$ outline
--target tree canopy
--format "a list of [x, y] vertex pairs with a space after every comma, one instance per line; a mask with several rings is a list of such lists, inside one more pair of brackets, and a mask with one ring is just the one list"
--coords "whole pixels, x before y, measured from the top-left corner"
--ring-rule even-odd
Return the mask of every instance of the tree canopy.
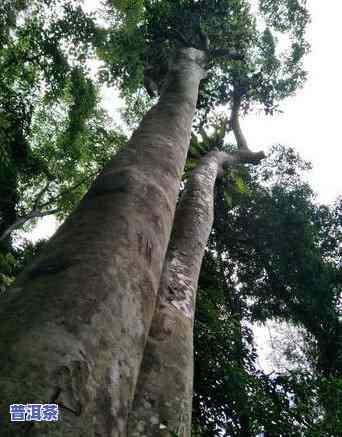
[[[81, 1], [53, 0], [16, 1], [4, 0], [0, 7], [0, 285], [3, 292], [45, 243], [18, 245], [13, 237], [15, 231], [45, 215], [56, 215], [61, 221], [75, 208], [97, 174], [126, 139], [123, 129], [115, 125], [101, 103], [101, 88], [115, 85], [125, 102], [126, 131], [130, 131], [162, 93], [169, 66], [176, 51], [182, 47], [193, 47], [205, 51], [207, 58], [207, 76], [201, 83], [184, 181], [203, 155], [214, 148], [231, 151], [247, 143], [239, 124], [239, 115], [261, 108], [270, 116], [279, 110], [281, 101], [303, 86], [306, 76], [302, 59], [309, 49], [304, 30], [309, 20], [305, 0], [260, 0], [258, 4], [245, 0], [159, 0], [107, 0], [92, 13], [86, 13]], [[342, 382], [341, 262], [342, 202], [339, 198], [333, 206], [320, 205], [302, 175], [311, 166], [300, 158], [294, 149], [277, 146], [259, 169], [239, 167], [227, 172], [216, 187], [215, 219], [200, 278], [197, 316], [195, 324], [195, 378], [193, 434], [200, 436], [255, 436], [263, 431], [266, 436], [337, 436], [342, 433], [341, 412]], [[266, 374], [257, 366], [257, 353], [253, 337], [253, 324], [269, 321], [287, 322], [301, 330], [306, 364], [299, 366], [295, 356], [288, 355], [289, 369]], [[237, 144], [228, 144], [227, 137], [230, 131], [234, 132]]]
[[[231, 187], [229, 204], [225, 199], [222, 183], [217, 187], [216, 220], [202, 270], [199, 288], [199, 305], [196, 323], [195, 386], [195, 422], [205, 435], [220, 435], [222, 427], [227, 430], [225, 435], [255, 435], [265, 430], [270, 435], [316, 435], [335, 436], [341, 432], [341, 412], [335, 400], [341, 398], [341, 371], [340, 367], [341, 347], [341, 280], [340, 271], [341, 259], [340, 234], [341, 228], [340, 198], [330, 207], [318, 204], [310, 187], [301, 175], [311, 167], [290, 148], [276, 147], [261, 167], [242, 174], [245, 185], [244, 193]], [[263, 373], [257, 365], [257, 357], [251, 328], [255, 322], [265, 322], [270, 320], [285, 321], [303, 330], [298, 332], [298, 343], [302, 337], [305, 364], [301, 363], [296, 353], [286, 352], [291, 345], [276, 344], [282, 354], [287, 353], [287, 369], [276, 369], [270, 374]]]

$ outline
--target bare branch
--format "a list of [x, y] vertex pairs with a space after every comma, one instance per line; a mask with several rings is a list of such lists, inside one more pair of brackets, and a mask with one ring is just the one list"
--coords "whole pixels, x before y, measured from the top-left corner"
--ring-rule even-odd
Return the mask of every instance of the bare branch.
[[221, 151], [215, 151], [209, 152], [206, 156], [213, 154], [217, 157], [219, 165], [221, 169], [219, 172], [219, 176], [223, 176], [224, 170], [234, 165], [243, 164], [247, 163], [256, 165], [263, 159], [266, 157], [263, 151], [254, 152], [247, 150], [238, 150], [238, 151], [230, 153], [225, 152]]
[[233, 93], [232, 111], [230, 121], [230, 125], [234, 133], [238, 147], [238, 151], [234, 154], [234, 158], [235, 164], [245, 163], [256, 164], [266, 157], [265, 153], [262, 151], [256, 152], [252, 152], [249, 148], [245, 137], [241, 129], [239, 118], [239, 114], [241, 105], [242, 97], [242, 92], [236, 89], [235, 89]]
[[233, 164], [242, 164], [246, 163], [255, 165], [259, 164], [260, 161], [266, 157], [265, 153], [262, 151], [257, 152], [253, 152], [249, 150], [238, 150], [237, 152], [233, 153], [231, 153], [229, 158], [223, 165], [224, 169], [225, 168]]
[[20, 217], [10, 226], [4, 231], [0, 237], [0, 241], [2, 241], [6, 239], [13, 231], [21, 226], [31, 219], [38, 218], [58, 213], [61, 210], [57, 208], [51, 210], [45, 211], [34, 210], [29, 214], [25, 216]]
[[234, 90], [233, 94], [232, 111], [230, 119], [230, 125], [234, 133], [238, 147], [239, 149], [244, 150], [249, 150], [248, 146], [247, 141], [241, 129], [239, 119], [239, 115], [242, 98], [242, 94], [235, 90]]
[[43, 208], [47, 207], [60, 198], [67, 194], [71, 192], [98, 174], [98, 171], [93, 173], [82, 179], [76, 184], [68, 189], [63, 191], [56, 196], [52, 198], [46, 202], [38, 206], [39, 201], [47, 190], [51, 182], [50, 180], [38, 194], [35, 200], [34, 205], [31, 212], [25, 215], [20, 217], [11, 225], [0, 235], [0, 241], [2, 241], [11, 234], [11, 232], [18, 228], [28, 221], [34, 218], [44, 217], [45, 216], [55, 214], [62, 210], [59, 208], [54, 208], [46, 211], [42, 211]]

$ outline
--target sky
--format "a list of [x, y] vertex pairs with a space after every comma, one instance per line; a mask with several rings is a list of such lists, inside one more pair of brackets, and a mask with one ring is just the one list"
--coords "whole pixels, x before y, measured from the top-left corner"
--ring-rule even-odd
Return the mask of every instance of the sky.
[[[337, 196], [342, 194], [342, 186], [341, 167], [342, 163], [341, 116], [342, 88], [340, 83], [342, 65], [340, 56], [341, 52], [342, 30], [341, 22], [342, 12], [342, 0], [308, 0], [308, 6], [312, 19], [307, 32], [307, 39], [311, 45], [311, 53], [306, 57], [305, 64], [308, 74], [308, 79], [303, 89], [299, 90], [294, 97], [286, 99], [281, 105], [282, 114], [268, 117], [261, 113], [249, 115], [241, 120], [241, 126], [251, 149], [256, 151], [261, 150], [266, 150], [274, 144], [282, 144], [294, 147], [299, 152], [303, 158], [312, 162], [313, 168], [306, 177], [317, 194], [317, 201], [324, 203], [332, 203]], [[265, 370], [271, 370], [274, 366], [269, 357], [271, 350], [266, 338], [270, 330], [260, 326], [254, 329], [259, 352], [259, 366]], [[52, 217], [45, 217], [28, 237], [34, 241], [40, 238], [47, 237], [54, 233], [58, 225]], [[106, 89], [103, 95], [103, 104], [113, 117], [117, 119], [117, 109], [120, 104], [117, 93], [110, 89]], [[86, 0], [85, 5], [90, 9], [94, 4], [94, 0]]]
[[[341, 51], [342, 34], [340, 21], [342, 14], [342, 0], [308, 0], [308, 6], [313, 20], [308, 27], [307, 38], [311, 45], [311, 53], [305, 58], [305, 67], [308, 72], [308, 79], [303, 89], [297, 91], [296, 96], [286, 99], [280, 107], [284, 114], [270, 116], [266, 116], [262, 113], [253, 113], [241, 119], [241, 126], [251, 149], [267, 151], [273, 144], [280, 144], [292, 146], [301, 154], [303, 158], [312, 162], [313, 169], [308, 176], [308, 180], [317, 193], [319, 201], [323, 203], [332, 203], [337, 196], [342, 194], [342, 178], [340, 174], [340, 167], [342, 163], [342, 142], [339, 131], [340, 115], [341, 111], [339, 106], [342, 100], [342, 88], [339, 84], [341, 79], [341, 59], [338, 55]], [[112, 89], [104, 91], [104, 103], [107, 110], [113, 114], [113, 107], [117, 106]], [[90, 0], [86, 0], [86, 5], [95, 4]]]
[[[312, 162], [313, 168], [308, 175], [308, 180], [318, 195], [318, 201], [325, 203], [333, 202], [336, 197], [342, 194], [342, 179], [341, 175], [342, 153], [342, 143], [340, 130], [341, 114], [342, 88], [340, 84], [342, 63], [339, 54], [341, 50], [342, 33], [340, 21], [342, 14], [342, 0], [309, 0], [308, 5], [312, 19], [307, 32], [307, 38], [311, 45], [311, 53], [306, 57], [305, 64], [308, 74], [308, 79], [303, 89], [299, 90], [295, 96], [287, 99], [281, 104], [282, 115], [266, 116], [262, 113], [255, 113], [241, 119], [241, 125], [249, 144], [250, 148], [256, 151], [261, 149], [266, 151], [274, 144], [282, 144], [292, 146], [300, 153], [303, 158]], [[37, 229], [32, 232], [30, 236], [33, 240], [52, 234], [56, 228], [56, 223], [51, 216], [41, 220]], [[106, 89], [103, 94], [103, 104], [113, 117], [117, 119], [117, 108], [120, 103], [117, 93], [110, 89]], [[85, 0], [85, 6], [90, 10], [97, 1], [91, 0]]]
[[[250, 115], [241, 121], [241, 125], [251, 148], [255, 150], [262, 149], [266, 150], [270, 145], [278, 143], [292, 146], [300, 153], [303, 158], [312, 162], [313, 168], [308, 174], [307, 179], [317, 194], [319, 202], [326, 203], [333, 202], [337, 196], [342, 195], [342, 178], [341, 174], [342, 154], [342, 141], [340, 132], [341, 116], [342, 89], [340, 85], [342, 64], [341, 59], [337, 54], [341, 52], [342, 30], [340, 21], [342, 14], [342, 0], [309, 0], [308, 4], [312, 19], [307, 32], [307, 38], [311, 45], [311, 53], [306, 57], [305, 64], [308, 74], [308, 78], [303, 89], [299, 90], [294, 97], [285, 100], [281, 106], [283, 114], [269, 117], [259, 114]], [[275, 363], [272, 345], [272, 333], [275, 327], [271, 324], [267, 327], [259, 325], [252, 327], [258, 352], [258, 365], [266, 372], [271, 372], [276, 367], [281, 368], [281, 364]]]
[[307, 38], [311, 45], [311, 53], [306, 57], [305, 66], [308, 73], [308, 79], [303, 89], [299, 90], [295, 97], [286, 99], [281, 106], [283, 114], [269, 117], [259, 114], [250, 115], [241, 121], [242, 127], [252, 149], [266, 149], [273, 144], [278, 143], [294, 147], [304, 158], [312, 162], [313, 168], [309, 177], [309, 182], [317, 193], [319, 201], [326, 203], [332, 202], [337, 196], [342, 194], [342, 179], [341, 174], [342, 152], [342, 142], [340, 133], [342, 90], [340, 85], [342, 64], [340, 56], [341, 50], [342, 32], [341, 28], [342, 0], [309, 0], [308, 5], [312, 20], [308, 28]]

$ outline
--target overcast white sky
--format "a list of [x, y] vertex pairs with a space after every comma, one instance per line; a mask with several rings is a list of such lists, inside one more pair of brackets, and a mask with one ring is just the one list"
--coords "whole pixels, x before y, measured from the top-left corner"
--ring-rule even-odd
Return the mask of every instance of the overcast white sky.
[[[312, 21], [308, 29], [307, 38], [311, 45], [311, 52], [307, 57], [305, 63], [308, 74], [308, 79], [303, 89], [297, 92], [295, 97], [287, 99], [282, 105], [283, 114], [272, 117], [261, 116], [256, 114], [247, 116], [241, 123], [243, 129], [251, 146], [257, 150], [279, 143], [293, 146], [303, 157], [313, 163], [313, 168], [308, 175], [308, 180], [318, 195], [318, 201], [329, 204], [342, 194], [342, 184], [341, 167], [342, 163], [341, 116], [342, 89], [340, 85], [342, 64], [340, 55], [341, 51], [342, 31], [340, 20], [342, 15], [342, 0], [309, 0], [308, 4], [311, 13]], [[267, 339], [272, 329], [266, 329], [262, 326], [254, 326], [253, 330], [257, 346], [259, 366], [266, 372], [274, 370], [274, 360], [269, 356], [272, 352], [271, 341]]]
[[242, 122], [242, 126], [251, 146], [256, 149], [266, 148], [275, 143], [279, 143], [293, 146], [304, 158], [310, 160], [314, 167], [309, 178], [310, 182], [317, 193], [321, 202], [332, 202], [342, 191], [341, 163], [342, 165], [341, 115], [342, 89], [340, 85], [341, 77], [341, 49], [342, 33], [341, 28], [342, 0], [309, 0], [308, 5], [313, 20], [308, 29], [307, 38], [311, 45], [311, 52], [307, 57], [305, 63], [309, 76], [304, 88], [296, 93], [295, 97], [287, 99], [281, 107], [285, 114], [272, 117], [267, 117], [255, 114], [249, 116]]

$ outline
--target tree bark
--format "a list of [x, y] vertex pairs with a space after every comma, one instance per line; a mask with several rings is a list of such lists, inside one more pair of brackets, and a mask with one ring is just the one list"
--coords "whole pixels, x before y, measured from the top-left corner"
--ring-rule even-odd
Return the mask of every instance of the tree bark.
[[[124, 150], [114, 157], [103, 170], [75, 212], [68, 218], [48, 244], [42, 256], [23, 273], [0, 306], [0, 354], [2, 358], [0, 382], [0, 406], [1, 422], [0, 435], [13, 436], [24, 435], [49, 437], [66, 436], [118, 437], [127, 435], [127, 416], [133, 396], [137, 375], [153, 313], [164, 259], [171, 231], [180, 183], [190, 139], [192, 121], [196, 105], [200, 80], [204, 77], [205, 54], [199, 50], [189, 48], [180, 50], [170, 68], [165, 88], [157, 105], [150, 110]], [[57, 423], [38, 422], [23, 431], [20, 424], [10, 424], [8, 413], [10, 403], [58, 403], [60, 408], [60, 419]]]
[[202, 160], [201, 164], [194, 170], [183, 194], [175, 216], [173, 232], [165, 260], [160, 285], [157, 304], [145, 350], [132, 408], [128, 423], [129, 437], [156, 436], [165, 436], [190, 437], [191, 427], [193, 372], [193, 329], [197, 284], [205, 248], [213, 222], [214, 187], [217, 176], [223, 173], [223, 167], [236, 163], [249, 161], [256, 162], [259, 155], [259, 160], [265, 155], [249, 152], [249, 159], [246, 151], [232, 155], [216, 151], [207, 154]]

